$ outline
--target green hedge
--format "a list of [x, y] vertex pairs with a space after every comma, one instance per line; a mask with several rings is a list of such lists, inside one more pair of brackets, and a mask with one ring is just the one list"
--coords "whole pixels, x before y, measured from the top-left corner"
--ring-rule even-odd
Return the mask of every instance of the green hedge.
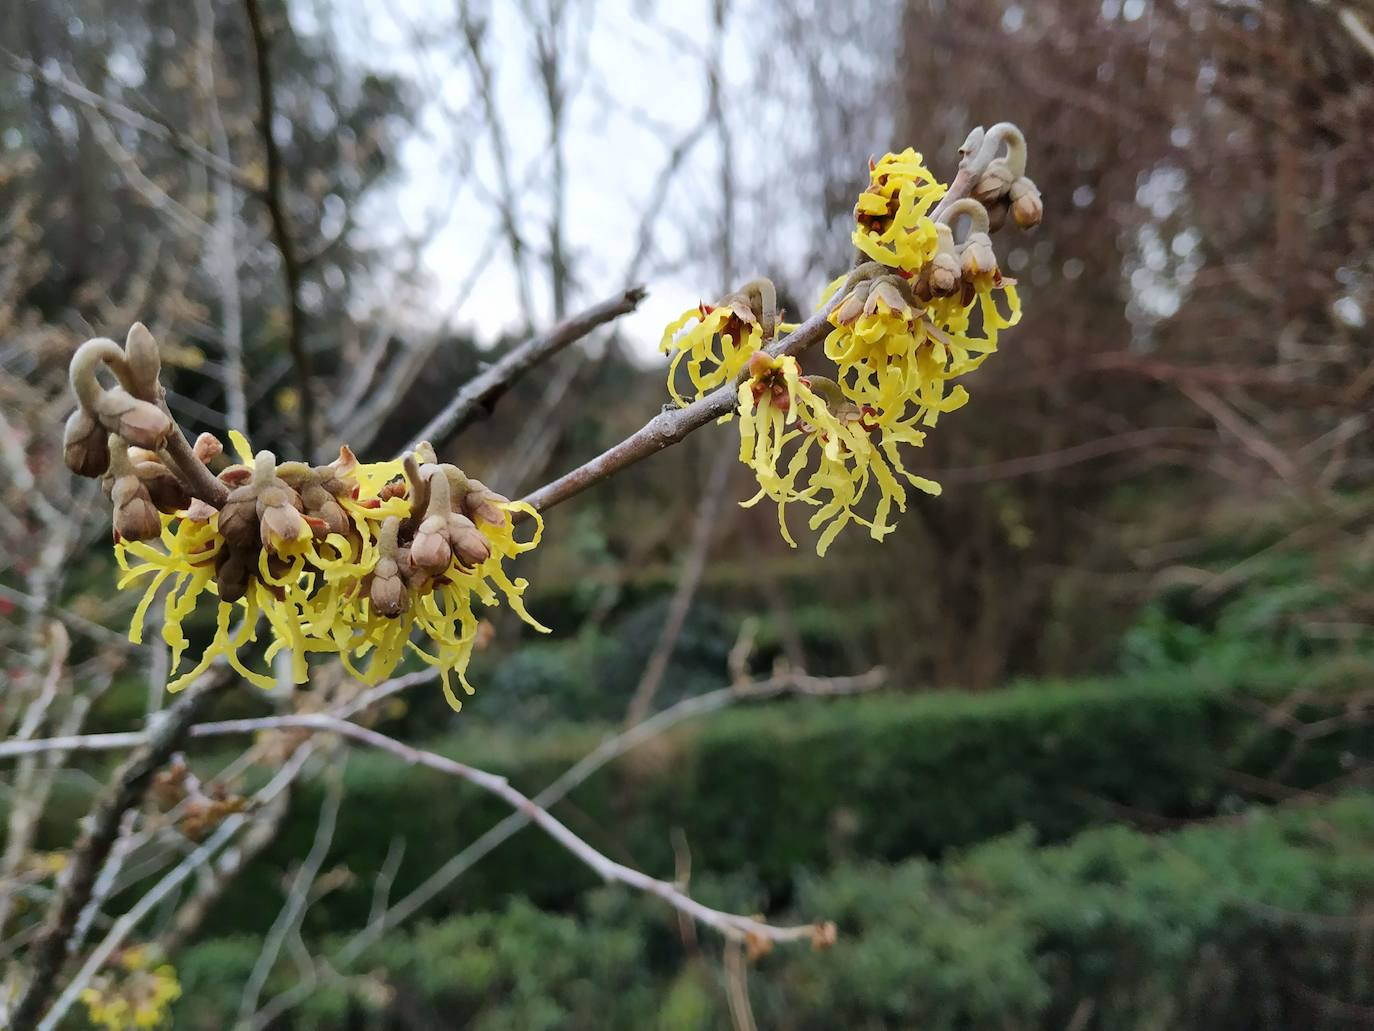
[[[750, 872], [775, 902], [784, 898], [797, 869], [823, 869], [839, 861], [933, 856], [1026, 826], [1051, 843], [1123, 814], [1164, 821], [1213, 815], [1244, 800], [1225, 775], [1227, 768], [1265, 776], [1290, 754], [1293, 738], [1265, 726], [1237, 700], [1278, 694], [1291, 682], [1292, 671], [1274, 671], [1265, 678], [1227, 684], [1198, 677], [1015, 687], [983, 696], [961, 694], [889, 695], [828, 702], [802, 700], [729, 710], [691, 724], [627, 757], [588, 781], [555, 811], [606, 853], [660, 875], [673, 871], [671, 831], [680, 827], [699, 873]], [[395, 891], [405, 892], [507, 813], [499, 803], [433, 771], [408, 767], [387, 754], [357, 751], [348, 762], [345, 800], [333, 851], [362, 876], [356, 888], [332, 899], [327, 919], [345, 927], [363, 919], [370, 900], [370, 872], [380, 867], [393, 837], [405, 838], [406, 852]], [[472, 872], [433, 911], [497, 907], [511, 893], [528, 892], [538, 905], [567, 907], [594, 881], [545, 836], [525, 830]], [[514, 736], [476, 730], [429, 746], [502, 774], [533, 795], [594, 746], [605, 730], [586, 726]], [[279, 903], [278, 871], [309, 850], [320, 799], [315, 786], [302, 792], [280, 840], [247, 875], [214, 917], [216, 933], [264, 928]], [[1374, 745], [1359, 729], [1313, 742], [1287, 765], [1286, 782], [1306, 787], [1338, 777], [1355, 754], [1374, 758]]]
[[[800, 946], [779, 948], [749, 972], [750, 992], [758, 1026], [791, 1030], [921, 1028], [925, 1031], [998, 1031], [1071, 1026], [1114, 1031], [1237, 1031], [1353, 1029], [1374, 1000], [1363, 913], [1374, 903], [1374, 797], [1361, 793], [1310, 810], [1262, 811], [1158, 837], [1120, 827], [1085, 832], [1064, 846], [1034, 847], [1028, 832], [1009, 835], [937, 864], [915, 859], [893, 867], [847, 864], [821, 876], [803, 877], [783, 920], [835, 919], [841, 928], [838, 945], [822, 953]], [[291, 1019], [294, 1028], [524, 1029], [631, 1028], [707, 1029], [729, 1026], [716, 940], [704, 935], [700, 954], [685, 955], [674, 917], [664, 908], [617, 889], [600, 889], [575, 914], [546, 913], [520, 898], [493, 912], [457, 916], [396, 932], [365, 954], [342, 979], [325, 983]], [[177, 1026], [195, 1030], [222, 1027], [261, 948], [259, 938], [208, 941], [176, 959], [184, 989]], [[759, 897], [748, 885], [715, 881], [695, 890], [713, 904], [749, 908]], [[294, 982], [294, 973], [283, 968], [278, 988]]]

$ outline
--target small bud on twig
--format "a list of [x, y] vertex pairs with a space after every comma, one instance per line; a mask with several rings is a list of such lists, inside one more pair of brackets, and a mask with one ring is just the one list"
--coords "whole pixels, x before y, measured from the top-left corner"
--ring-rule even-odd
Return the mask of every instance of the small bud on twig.
[[67, 420], [64, 436], [64, 461], [68, 468], [77, 475], [93, 478], [103, 475], [109, 467], [108, 433], [84, 407], [78, 407]]
[[197, 438], [193, 446], [193, 455], [203, 463], [207, 464], [214, 458], [222, 454], [224, 449], [222, 443], [214, 434], [207, 432], [202, 432]]
[[1009, 195], [1013, 217], [1020, 228], [1029, 229], [1039, 225], [1043, 216], [1043, 204], [1040, 192], [1032, 180], [1023, 176], [1011, 185]]
[[162, 528], [161, 519], [147, 489], [129, 459], [126, 442], [112, 434], [108, 441], [110, 460], [112, 519], [115, 539], [144, 541], [159, 537]]
[[372, 574], [369, 589], [369, 600], [376, 611], [383, 616], [394, 618], [403, 614], [409, 606], [409, 598], [407, 588], [400, 572], [398, 538], [400, 520], [393, 516], [385, 520], [379, 532], [378, 542], [379, 558]]
[[125, 346], [126, 361], [132, 382], [132, 389], [136, 396], [147, 402], [156, 402], [160, 395], [161, 388], [159, 380], [161, 365], [158, 345], [149, 330], [140, 322], [134, 322], [127, 335]]

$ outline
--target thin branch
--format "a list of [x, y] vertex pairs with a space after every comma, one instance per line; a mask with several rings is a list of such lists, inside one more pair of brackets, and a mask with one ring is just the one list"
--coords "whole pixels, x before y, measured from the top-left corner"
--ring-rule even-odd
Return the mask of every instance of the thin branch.
[[[88, 957], [39, 1025], [37, 1031], [53, 1031], [79, 997], [82, 990], [138, 925], [166, 898], [176, 891], [187, 878], [212, 859], [216, 851], [229, 842], [250, 816], [246, 811], [228, 816], [207, 840], [187, 856], [117, 920], [112, 928]], [[295, 780], [313, 749], [307, 744], [297, 749], [272, 780], [253, 797], [252, 804], [257, 807], [268, 803]]]
[[[664, 411], [651, 419], [640, 429], [596, 458], [526, 496], [523, 500], [541, 513], [578, 494], [614, 474], [686, 438], [691, 432], [734, 411], [737, 401], [737, 387], [728, 384], [683, 408]], [[829, 332], [828, 314], [841, 298], [842, 291], [838, 291], [828, 303], [812, 315], [793, 332], [767, 349], [770, 355], [795, 355], [820, 342]]]
[[720, 449], [713, 458], [708, 481], [701, 495], [690, 544], [681, 564], [677, 580], [660, 633], [627, 708], [626, 722], [631, 725], [641, 722], [649, 713], [665, 676], [702, 578], [717, 526], [731, 470], [735, 467], [736, 458], [731, 449]]
[[425, 426], [416, 434], [405, 450], [412, 450], [420, 441], [427, 440], [438, 446], [479, 417], [488, 414], [514, 381], [534, 367], [601, 326], [634, 310], [645, 296], [645, 289], [636, 286], [581, 312], [544, 333], [516, 347], [488, 369], [474, 378]]
[[314, 841], [310, 850], [294, 877], [284, 905], [270, 929], [241, 997], [238, 1017], [240, 1024], [249, 1020], [257, 1008], [259, 999], [287, 937], [298, 928], [310, 901], [310, 893], [332, 846], [338, 815], [344, 792], [341, 764], [331, 767], [332, 774], [325, 799], [322, 805]]
[[0, 55], [20, 73], [41, 82], [79, 104], [92, 108], [111, 118], [173, 147], [199, 163], [212, 173], [226, 179], [247, 192], [256, 195], [263, 193], [262, 185], [252, 176], [197, 144], [188, 135], [173, 127], [157, 121], [97, 93], [55, 71], [47, 71], [34, 62], [0, 47]]
[[181, 746], [190, 727], [214, 694], [234, 681], [227, 666], [220, 666], [190, 686], [175, 704], [158, 716], [146, 740], [117, 773], [91, 812], [87, 827], [71, 854], [70, 862], [48, 914], [43, 934], [26, 956], [31, 976], [12, 1014], [10, 1031], [31, 1031], [52, 995], [79, 916], [92, 896], [96, 880], [118, 837], [125, 812], [142, 802], [154, 774]]
[[274, 240], [281, 258], [283, 275], [289, 309], [288, 346], [295, 368], [300, 404], [300, 428], [302, 455], [314, 454], [313, 441], [314, 396], [311, 381], [311, 362], [304, 338], [304, 312], [300, 298], [300, 268], [287, 220], [284, 199], [285, 170], [273, 129], [275, 116], [275, 100], [270, 62], [270, 43], [264, 25], [259, 0], [244, 0], [255, 54], [259, 100], [259, 129], [265, 149], [268, 181], [265, 199], [271, 221]]
[[[126, 750], [144, 745], [150, 740], [151, 731], [131, 731], [94, 734], [55, 736], [31, 740], [0, 740], [0, 759], [57, 751], [97, 752]], [[334, 715], [340, 718], [349, 718], [385, 699], [419, 684], [426, 683], [438, 678], [438, 667], [426, 667], [420, 670], [390, 679], [361, 694], [335, 711]], [[191, 736], [199, 736], [194, 725], [190, 730]]]
[[[243, 355], [243, 320], [235, 239], [234, 195], [223, 179], [216, 183], [211, 258], [216, 271], [215, 280], [220, 294], [225, 372], [226, 423], [230, 427], [248, 434]], [[227, 164], [230, 160], [229, 140], [218, 98], [214, 44], [215, 14], [212, 0], [196, 0], [200, 34], [197, 43], [200, 84], [204, 93], [211, 140], [216, 156]]]
[[473, 79], [480, 99], [491, 143], [498, 184], [497, 207], [510, 252], [515, 275], [523, 325], [529, 326], [533, 314], [531, 293], [523, 241], [520, 234], [520, 217], [517, 208], [518, 198], [511, 171], [511, 159], [502, 116], [497, 103], [493, 73], [484, 53], [485, 23], [474, 19], [465, 0], [460, 0], [459, 7], [460, 26], [472, 66]]
[[608, 883], [619, 883], [659, 899], [732, 940], [778, 943], [818, 939], [824, 930], [818, 923], [780, 928], [755, 919], [712, 909], [689, 897], [673, 885], [611, 860], [576, 835], [573, 831], [501, 777], [434, 753], [418, 749], [375, 731], [331, 716], [318, 714], [296, 715], [225, 721], [197, 726], [197, 736], [250, 733], [268, 729], [299, 728], [334, 733], [389, 753], [410, 764], [423, 766], [465, 781], [497, 797], [522, 814]]
[[[761, 681], [728, 687], [688, 698], [609, 738], [571, 767], [534, 798], [534, 804], [543, 809], [551, 808], [607, 764], [686, 720], [706, 715], [740, 701], [758, 701], [792, 693], [810, 696], [836, 696], [862, 693], [878, 689], [885, 681], [885, 670], [876, 669], [853, 677], [816, 678], [801, 674], [785, 674]], [[376, 940], [415, 914], [450, 884], [504, 842], [533, 821], [528, 812], [520, 810], [510, 814], [458, 853], [385, 913], [373, 920], [341, 950], [338, 959], [342, 965], [351, 962]]]

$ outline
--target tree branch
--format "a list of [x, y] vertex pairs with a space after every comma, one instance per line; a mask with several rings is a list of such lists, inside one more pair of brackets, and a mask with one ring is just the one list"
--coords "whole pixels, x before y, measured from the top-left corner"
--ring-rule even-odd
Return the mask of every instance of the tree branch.
[[275, 114], [275, 101], [270, 63], [270, 44], [266, 33], [258, 0], [244, 0], [254, 48], [259, 98], [259, 128], [265, 148], [268, 182], [264, 199], [270, 216], [274, 240], [280, 255], [289, 309], [288, 346], [295, 369], [300, 402], [300, 428], [302, 455], [313, 455], [313, 424], [314, 406], [310, 357], [304, 342], [304, 313], [300, 298], [300, 266], [290, 233], [284, 203], [284, 167], [273, 129]]
[[[649, 420], [641, 429], [592, 460], [526, 496], [523, 500], [541, 513], [633, 464], [679, 442], [695, 430], [734, 411], [737, 401], [737, 387], [728, 383], [684, 408], [667, 410]], [[770, 355], [795, 355], [823, 340], [829, 331], [828, 315], [840, 299], [841, 290], [834, 297], [790, 334], [767, 349]]]
[[501, 777], [434, 753], [414, 748], [378, 732], [329, 715], [305, 714], [201, 724], [196, 729], [196, 736], [249, 733], [270, 729], [301, 728], [337, 734], [390, 753], [410, 764], [423, 766], [465, 781], [498, 797], [523, 815], [609, 883], [618, 883], [657, 897], [693, 919], [712, 928], [729, 939], [759, 943], [781, 943], [802, 940], [821, 941], [826, 930], [819, 924], [779, 928], [745, 916], [718, 911], [699, 903], [673, 885], [611, 860], [576, 835], [573, 831]]
[[[819, 678], [791, 672], [762, 680], [724, 688], [689, 697], [608, 738], [552, 782], [532, 800], [536, 806], [548, 810], [610, 762], [686, 720], [703, 716], [738, 702], [763, 700], [789, 694], [830, 697], [863, 693], [881, 688], [887, 676], [883, 669], [879, 668], [851, 677]], [[338, 954], [338, 963], [349, 964], [377, 939], [409, 918], [461, 875], [532, 821], [527, 811], [517, 810], [495, 825], [454, 856], [396, 904], [371, 920]]]
[[97, 877], [119, 835], [123, 814], [141, 802], [155, 773], [182, 745], [189, 729], [213, 695], [234, 681], [227, 666], [220, 666], [189, 687], [178, 701], [158, 717], [145, 742], [124, 764], [93, 809], [86, 830], [72, 852], [70, 864], [51, 905], [44, 931], [27, 956], [31, 976], [11, 1017], [10, 1031], [29, 1031], [35, 1026], [54, 990], [79, 915], [91, 897]]
[[[737, 401], [735, 385], [728, 384], [683, 408], [664, 411], [650, 420], [638, 431], [585, 464], [526, 496], [523, 500], [541, 513], [633, 464], [679, 442], [696, 429], [733, 411]], [[969, 139], [966, 148], [975, 141], [979, 144], [965, 153], [954, 181], [932, 214], [935, 219], [956, 202], [970, 195], [975, 182], [999, 148], [984, 137], [980, 128]], [[810, 316], [790, 334], [767, 348], [769, 355], [797, 355], [824, 339], [829, 331], [828, 315], [846, 292], [840, 288], [829, 302]]]
[[412, 450], [420, 441], [427, 440], [438, 446], [476, 419], [489, 413], [496, 402], [519, 377], [601, 326], [634, 310], [647, 294], [643, 287], [634, 286], [573, 316], [547, 332], [522, 343], [464, 386], [444, 408], [416, 434], [405, 450]]
[[155, 120], [99, 94], [55, 71], [48, 72], [32, 61], [0, 47], [0, 55], [20, 73], [41, 82], [72, 100], [102, 113], [109, 118], [129, 126], [182, 152], [216, 175], [226, 179], [250, 194], [260, 195], [264, 192], [261, 183], [238, 167], [200, 146], [180, 130]]

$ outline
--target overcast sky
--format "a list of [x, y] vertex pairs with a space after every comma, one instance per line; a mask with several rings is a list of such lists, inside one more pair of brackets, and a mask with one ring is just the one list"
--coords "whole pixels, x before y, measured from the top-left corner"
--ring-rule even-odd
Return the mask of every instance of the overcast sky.
[[[399, 155], [402, 173], [395, 186], [368, 208], [360, 230], [375, 239], [398, 240], [435, 228], [423, 258], [428, 288], [412, 294], [386, 284], [386, 302], [420, 325], [446, 317], [489, 338], [520, 323], [516, 283], [494, 200], [499, 179], [485, 123], [472, 115], [473, 77], [451, 2], [397, 0], [376, 4], [358, 2], [332, 8], [332, 28], [351, 60], [411, 80], [420, 101], [416, 130], [409, 134]], [[688, 48], [709, 45], [709, 4], [695, 0], [654, 5], [628, 0], [571, 3], [563, 49], [570, 79], [566, 115], [566, 241], [578, 281], [569, 302], [572, 311], [623, 287], [643, 212], [671, 147], [700, 123], [708, 106], [700, 54]], [[534, 43], [518, 3], [492, 3], [487, 52], [510, 149], [525, 234], [537, 252], [531, 263], [536, 327], [553, 317], [548, 274], [542, 265], [549, 215], [548, 117], [534, 68]], [[672, 217], [659, 221], [653, 258], [635, 278], [651, 286], [650, 299], [620, 327], [647, 358], [664, 324], [718, 285], [698, 280], [697, 270], [665, 269], [662, 254], [678, 267], [697, 232], [679, 232], [673, 221], [689, 216], [695, 196], [714, 188], [720, 153], [713, 136], [705, 132], [689, 152], [673, 194]], [[318, 8], [307, 2], [292, 13], [307, 32], [317, 24]], [[748, 88], [725, 61], [726, 92]], [[747, 61], [735, 60], [732, 67], [748, 72]]]

